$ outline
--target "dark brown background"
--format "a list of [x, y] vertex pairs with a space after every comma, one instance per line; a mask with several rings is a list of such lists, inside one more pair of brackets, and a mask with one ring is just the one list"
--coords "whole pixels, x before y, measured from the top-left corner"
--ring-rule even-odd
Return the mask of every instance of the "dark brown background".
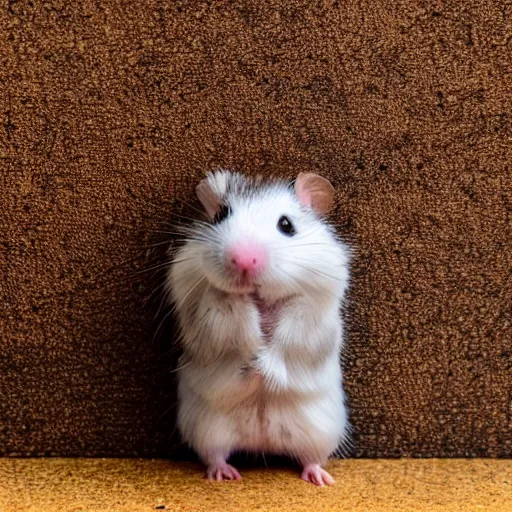
[[329, 177], [337, 189], [337, 209], [333, 216], [341, 233], [357, 247], [351, 298], [346, 378], [358, 456], [512, 456], [511, 211], [512, 4], [504, 1], [239, 1], [8, 1], [1, 1], [0, 106], [0, 308], [0, 453], [14, 455], [167, 455], [174, 446], [172, 356], [167, 355], [173, 327], [157, 318], [158, 293], [150, 296], [162, 274], [138, 271], [163, 262], [163, 243], [177, 212], [188, 212], [194, 186], [205, 171], [221, 166], [253, 173], [294, 177], [299, 171], [314, 171]]

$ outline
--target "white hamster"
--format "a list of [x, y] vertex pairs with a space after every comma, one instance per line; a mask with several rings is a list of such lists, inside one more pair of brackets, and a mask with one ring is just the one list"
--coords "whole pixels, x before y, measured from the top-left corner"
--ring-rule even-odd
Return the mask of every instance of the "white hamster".
[[270, 453], [291, 456], [302, 465], [302, 479], [318, 485], [333, 484], [334, 480], [322, 466], [341, 444], [348, 440], [348, 423], [339, 354], [343, 343], [343, 323], [339, 308], [349, 283], [349, 249], [322, 218], [332, 206], [334, 191], [329, 181], [313, 173], [300, 173], [293, 183], [249, 178], [229, 171], [218, 171], [209, 174], [197, 187], [197, 195], [209, 218], [210, 222], [196, 222], [188, 232], [188, 239], [172, 257], [166, 285], [177, 314], [183, 352], [178, 369], [178, 427], [184, 441], [192, 447], [207, 466], [207, 478], [214, 480], [240, 480], [240, 473], [226, 462], [234, 452]]

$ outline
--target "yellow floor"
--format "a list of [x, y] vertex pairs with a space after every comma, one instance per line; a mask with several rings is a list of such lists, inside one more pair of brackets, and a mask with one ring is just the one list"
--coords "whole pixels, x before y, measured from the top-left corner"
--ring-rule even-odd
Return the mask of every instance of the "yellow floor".
[[512, 460], [352, 460], [331, 462], [328, 468], [338, 482], [331, 488], [317, 488], [300, 480], [297, 473], [289, 469], [260, 469], [243, 471], [244, 481], [238, 482], [212, 483], [202, 479], [202, 468], [195, 464], [179, 464], [161, 460], [114, 459], [0, 459], [0, 512], [138, 512], [155, 510], [180, 511], [248, 511], [293, 510], [310, 512], [336, 510], [355, 512], [430, 511], [448, 512], [457, 511], [512, 511]]

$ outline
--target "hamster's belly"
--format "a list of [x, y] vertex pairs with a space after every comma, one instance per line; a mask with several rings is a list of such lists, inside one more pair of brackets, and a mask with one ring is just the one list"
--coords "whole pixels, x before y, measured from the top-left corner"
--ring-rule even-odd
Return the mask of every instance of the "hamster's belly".
[[248, 400], [238, 408], [234, 420], [236, 436], [238, 443], [237, 449], [241, 451], [254, 452], [262, 452], [279, 454], [288, 452], [285, 440], [290, 438], [289, 427], [282, 421], [281, 412], [276, 409], [276, 405], [269, 402], [263, 393], [251, 400]]
[[335, 450], [340, 438], [344, 436], [347, 426], [346, 411], [341, 392], [334, 391], [314, 398], [300, 400], [296, 395], [293, 400], [288, 396], [277, 396], [267, 393], [262, 389], [260, 393], [255, 395], [252, 400], [247, 400], [238, 408], [233, 416], [236, 434], [239, 444], [238, 449], [242, 451], [255, 452], [264, 452], [276, 454], [293, 455], [301, 451], [304, 446], [311, 442], [313, 438], [318, 438], [327, 445], [325, 449], [327, 453]]
[[178, 424], [183, 437], [191, 446], [200, 451], [205, 441], [212, 446], [230, 446], [232, 451], [260, 452], [296, 456], [308, 449], [325, 457], [334, 451], [340, 439], [344, 436], [347, 426], [346, 412], [341, 387], [332, 386], [317, 393], [306, 395], [283, 393], [275, 394], [265, 389], [260, 376], [249, 373], [239, 380], [234, 390], [230, 385], [228, 396], [216, 393], [212, 395], [200, 393], [190, 387], [191, 382], [183, 375], [180, 380]]

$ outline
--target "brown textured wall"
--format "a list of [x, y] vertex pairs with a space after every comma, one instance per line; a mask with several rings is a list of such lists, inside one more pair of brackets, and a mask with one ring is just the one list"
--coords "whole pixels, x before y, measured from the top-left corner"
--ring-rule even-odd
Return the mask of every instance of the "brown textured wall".
[[0, 454], [117, 455], [165, 454], [173, 447], [173, 385], [166, 353], [173, 326], [164, 327], [153, 342], [157, 296], [150, 297], [160, 274], [135, 273], [162, 261], [162, 246], [148, 247], [166, 240], [165, 232], [204, 171], [221, 166], [249, 172], [293, 177], [298, 171], [315, 171], [329, 177], [336, 187], [338, 204], [334, 217], [340, 232], [358, 247], [351, 300], [346, 376], [358, 456], [512, 456], [512, 350], [511, 329], [512, 273], [511, 208], [512, 6], [504, 1], [232, 1], [4, 1], [0, 5], [0, 188], [0, 307]]

